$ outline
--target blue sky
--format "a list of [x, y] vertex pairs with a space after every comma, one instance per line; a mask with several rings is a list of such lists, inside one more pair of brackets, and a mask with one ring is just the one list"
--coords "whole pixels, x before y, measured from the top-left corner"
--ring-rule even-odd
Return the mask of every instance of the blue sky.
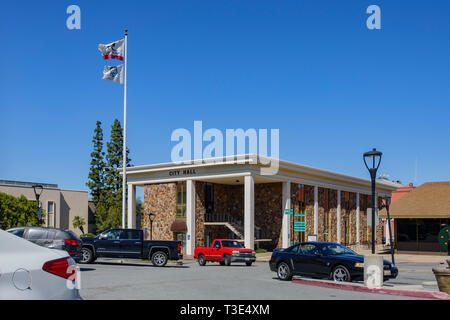
[[[122, 39], [125, 27], [129, 28], [128, 49], [128, 145], [133, 164], [138, 165], [170, 161], [172, 130], [179, 128], [193, 129], [193, 120], [202, 120], [204, 129], [249, 128], [280, 128], [280, 158], [320, 168], [365, 178], [369, 175], [362, 162], [362, 153], [375, 147], [385, 154], [379, 171], [405, 183], [450, 180], [450, 134], [448, 129], [450, 117], [450, 26], [448, 1], [321, 1], [108, 1], [9, 1], [2, 4], [0, 24], [3, 31], [0, 88], [0, 179], [58, 183], [62, 188], [86, 190], [93, 131], [97, 120], [102, 120], [105, 138], [109, 140], [110, 126], [116, 117], [122, 122], [123, 88], [118, 84], [101, 80], [104, 64], [116, 65], [117, 61], [104, 61], [97, 48], [98, 44]], [[382, 30], [368, 30], [366, 8], [373, 3], [381, 7]], [[68, 30], [66, 9], [71, 3], [81, 7], [81, 30]]]

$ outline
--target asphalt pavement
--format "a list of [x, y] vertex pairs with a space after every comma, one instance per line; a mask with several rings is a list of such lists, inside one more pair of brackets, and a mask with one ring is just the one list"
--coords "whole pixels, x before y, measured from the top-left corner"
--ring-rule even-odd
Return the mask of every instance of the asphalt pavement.
[[[184, 300], [188, 299], [197, 300], [317, 300], [408, 300], [416, 298], [370, 293], [364, 293], [285, 282], [278, 280], [275, 273], [270, 271], [267, 262], [257, 262], [250, 267], [237, 263], [228, 267], [221, 266], [217, 263], [209, 263], [203, 267], [199, 266], [194, 260], [185, 261], [183, 265], [172, 264], [162, 268], [155, 267], [150, 264], [139, 261], [126, 261], [129, 263], [119, 263], [100, 259], [98, 263], [86, 265], [80, 265], [81, 277], [81, 289], [80, 293], [83, 299], [146, 299], [150, 300], [165, 299]], [[420, 285], [424, 282], [435, 282], [434, 276], [430, 272], [431, 266], [423, 265], [417, 270], [411, 265], [404, 265], [399, 268], [409, 270], [400, 273], [399, 277], [391, 282], [392, 285]]]

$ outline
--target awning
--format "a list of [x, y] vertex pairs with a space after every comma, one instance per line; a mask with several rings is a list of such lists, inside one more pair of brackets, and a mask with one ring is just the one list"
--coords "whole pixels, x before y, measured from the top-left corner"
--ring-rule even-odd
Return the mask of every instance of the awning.
[[172, 224], [170, 228], [170, 231], [175, 232], [185, 232], [187, 231], [187, 227], [186, 222], [184, 219], [176, 219]]

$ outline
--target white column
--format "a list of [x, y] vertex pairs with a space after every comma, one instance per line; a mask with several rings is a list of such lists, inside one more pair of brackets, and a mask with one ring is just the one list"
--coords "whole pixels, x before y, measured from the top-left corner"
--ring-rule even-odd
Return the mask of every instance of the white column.
[[337, 243], [341, 243], [341, 190], [337, 190]]
[[128, 229], [132, 229], [136, 228], [136, 186], [131, 184], [128, 184], [128, 214], [127, 218], [128, 222], [128, 226], [127, 224]]
[[314, 186], [314, 233], [318, 238], [318, 228], [319, 212], [318, 193], [318, 186]]
[[195, 181], [191, 180], [187, 180], [186, 185], [186, 222], [187, 226], [186, 245], [186, 255], [194, 255], [196, 234], [195, 227], [196, 220], [195, 197]]
[[254, 249], [254, 176], [245, 176], [244, 179], [244, 241], [245, 247], [250, 249]]
[[290, 215], [285, 215], [285, 210], [291, 208], [291, 182], [289, 181], [287, 182], [283, 182], [282, 187], [282, 232], [281, 230], [282, 238], [282, 247], [287, 249], [290, 245]]
[[357, 193], [356, 196], [356, 243], [359, 244], [360, 244], [360, 193]]

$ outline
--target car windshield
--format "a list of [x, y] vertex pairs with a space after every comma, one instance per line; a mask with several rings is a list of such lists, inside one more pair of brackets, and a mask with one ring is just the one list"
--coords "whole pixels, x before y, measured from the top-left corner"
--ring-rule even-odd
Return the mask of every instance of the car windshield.
[[243, 248], [242, 244], [237, 241], [222, 241], [223, 248], [224, 247], [239, 248]]
[[343, 254], [356, 255], [356, 253], [350, 249], [342, 245], [338, 244], [326, 244], [322, 246], [322, 250], [325, 255], [341, 255]]

